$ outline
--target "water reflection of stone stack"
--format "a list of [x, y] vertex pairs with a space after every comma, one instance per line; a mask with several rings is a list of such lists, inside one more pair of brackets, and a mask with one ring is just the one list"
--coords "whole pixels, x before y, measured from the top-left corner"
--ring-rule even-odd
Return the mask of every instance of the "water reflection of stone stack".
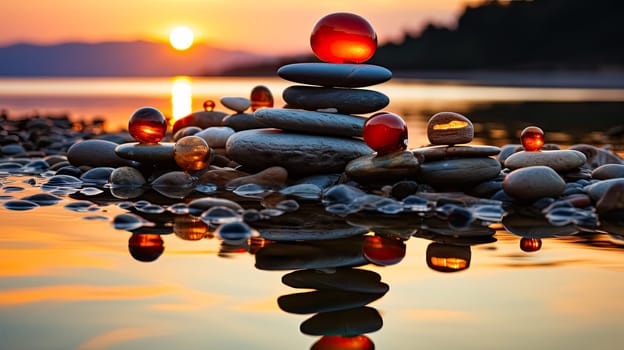
[[360, 64], [301, 63], [282, 66], [277, 73], [283, 78], [297, 83], [314, 85], [297, 85], [288, 87], [282, 94], [288, 108], [284, 109], [272, 108], [261, 108], [254, 113], [254, 119], [268, 129], [261, 129], [241, 131], [231, 136], [226, 147], [228, 156], [252, 171], [262, 170], [271, 166], [282, 166], [288, 170], [289, 175], [296, 177], [305, 175], [325, 173], [341, 173], [348, 161], [373, 152], [360, 138], [366, 118], [355, 114], [364, 114], [378, 111], [389, 103], [388, 97], [377, 91], [358, 88], [381, 83], [390, 79], [392, 75], [390, 71], [382, 67]]
[[276, 242], [262, 248], [256, 254], [256, 267], [265, 270], [287, 270], [300, 269], [284, 275], [281, 282], [294, 288], [315, 289], [311, 291], [285, 295], [278, 298], [278, 303], [281, 309], [287, 312], [298, 314], [315, 314], [301, 324], [300, 331], [305, 334], [323, 336], [317, 343], [352, 340], [371, 342], [364, 334], [376, 331], [382, 327], [383, 321], [378, 311], [366, 305], [384, 296], [389, 289], [388, 285], [380, 281], [382, 277], [375, 272], [354, 268], [368, 263], [362, 253], [363, 235], [346, 238], [330, 240], [290, 242]]

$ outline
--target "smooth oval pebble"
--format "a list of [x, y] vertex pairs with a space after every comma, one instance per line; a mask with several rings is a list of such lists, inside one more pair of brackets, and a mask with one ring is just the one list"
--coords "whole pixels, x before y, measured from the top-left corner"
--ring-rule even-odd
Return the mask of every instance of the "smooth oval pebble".
[[109, 179], [111, 186], [116, 187], [139, 187], [143, 186], [146, 182], [144, 177], [139, 170], [131, 167], [121, 167], [114, 169], [110, 175]]
[[113, 220], [112, 225], [115, 229], [122, 230], [126, 230], [131, 231], [146, 225], [147, 224], [146, 220], [139, 216], [135, 214], [129, 213], [124, 213], [116, 216]]
[[225, 241], [238, 242], [249, 239], [253, 234], [253, 230], [246, 223], [239, 221], [231, 222], [220, 225], [216, 232], [216, 235]]
[[406, 151], [404, 152], [392, 153], [384, 155], [378, 155], [374, 154], [362, 156], [351, 161], [345, 166], [345, 173], [354, 180], [361, 183], [373, 183], [392, 182], [407, 178], [412, 178], [419, 172], [420, 166], [418, 159], [414, 156], [412, 152]]
[[200, 219], [205, 222], [209, 224], [223, 224], [236, 221], [239, 221], [240, 218], [237, 212], [231, 208], [223, 206], [215, 206], [210, 208], [201, 214]]
[[194, 134], [194, 136], [198, 136], [205, 140], [209, 147], [214, 148], [224, 148], [228, 138], [235, 132], [232, 128], [225, 126], [221, 127], [213, 127], [207, 128], [201, 131]]
[[416, 155], [422, 155], [425, 161], [439, 160], [443, 158], [452, 157], [470, 158], [471, 157], [486, 157], [498, 155], [501, 151], [500, 147], [490, 146], [436, 146], [432, 147], [425, 147], [411, 150]]
[[41, 187], [81, 187], [83, 183], [80, 179], [70, 175], [54, 175], [45, 182]]
[[514, 198], [526, 201], [532, 201], [544, 197], [556, 197], [562, 194], [565, 189], [565, 182], [552, 168], [545, 166], [531, 166], [515, 170], [508, 174], [503, 182], [503, 188], [506, 193]]
[[287, 102], [289, 106], [309, 110], [314, 110], [330, 108], [335, 108], [339, 113], [346, 114], [363, 114], [375, 112], [385, 107], [389, 104], [389, 98], [385, 95], [377, 91], [362, 89], [354, 89], [332, 88], [305, 86], [290, 86], [283, 91], [283, 99]]
[[127, 143], [117, 146], [114, 151], [120, 157], [130, 160], [132, 160], [147, 164], [161, 164], [174, 163], [174, 143], [167, 142], [163, 142], [156, 144], [143, 144], [134, 142], [136, 143]]
[[427, 126], [427, 136], [432, 145], [452, 145], [472, 142], [474, 135], [474, 127], [471, 121], [461, 114], [452, 112], [438, 112], [429, 119]]
[[80, 180], [86, 185], [102, 186], [108, 182], [111, 174], [115, 169], [110, 167], [99, 167], [90, 169], [81, 175]]
[[229, 127], [237, 131], [253, 129], [266, 128], [265, 124], [257, 120], [254, 116], [254, 114], [244, 113], [236, 113], [238, 114], [233, 114], [223, 119], [223, 126]]
[[624, 178], [624, 164], [605, 164], [593, 170], [591, 174], [592, 178], [602, 180], [616, 178]]
[[361, 137], [363, 128], [366, 118], [362, 117], [335, 113], [325, 113], [310, 111], [290, 109], [264, 108], [255, 112], [254, 116], [256, 120], [262, 123], [267, 127], [278, 128], [283, 130], [314, 134], [319, 135], [325, 135], [345, 137]]
[[223, 198], [209, 197], [204, 197], [193, 200], [188, 204], [188, 208], [191, 215], [198, 216], [204, 211], [216, 206], [224, 206], [238, 211], [243, 209], [239, 204], [231, 200]]
[[534, 152], [520, 151], [509, 156], [504, 163], [505, 167], [514, 170], [520, 168], [531, 166], [547, 166], [558, 172], [564, 172], [574, 170], [581, 166], [586, 162], [586, 158], [584, 154], [578, 151], [570, 150], [554, 150], [550, 151], [544, 151]]
[[266, 188], [273, 189], [279, 188], [284, 186], [288, 178], [288, 174], [287, 170], [279, 166], [273, 166], [254, 174], [237, 178], [232, 180], [226, 184], [226, 189], [232, 189], [247, 184], [254, 184], [262, 186]]
[[325, 86], [330, 87], [347, 87], [352, 88], [361, 87], [365, 87], [382, 83], [391, 79], [392, 75], [391, 71], [383, 67], [367, 64], [344, 64], [322, 63], [296, 63], [283, 66], [278, 69], [278, 75], [282, 78], [290, 81], [304, 84]]
[[259, 171], [274, 166], [280, 166], [286, 169], [289, 175], [295, 177], [317, 174], [342, 172], [349, 161], [363, 155], [372, 153], [371, 149], [361, 140], [323, 136], [288, 133], [273, 129], [259, 129], [238, 132], [230, 137], [226, 145], [226, 151], [229, 158], [244, 166], [252, 171]]
[[439, 160], [424, 163], [420, 165], [420, 172], [416, 175], [417, 180], [434, 186], [438, 185], [443, 186], [460, 186], [479, 183], [495, 178], [500, 173], [501, 167], [499, 162], [492, 158], [463, 158]]
[[37, 193], [39, 194], [35, 194], [22, 198], [22, 200], [33, 202], [41, 206], [48, 206], [56, 204], [64, 199], [60, 197], [52, 194], [44, 193]]
[[243, 113], [246, 110], [251, 106], [251, 102], [248, 98], [242, 97], [224, 97], [219, 100], [225, 107], [239, 113]]
[[32, 201], [26, 200], [10, 200], [3, 203], [4, 208], [11, 210], [21, 211], [30, 210], [39, 207], [39, 204], [36, 203]]
[[602, 198], [607, 191], [608, 191], [610, 187], [618, 183], [624, 183], [624, 178], [613, 178], [615, 179], [610, 179], [597, 182], [587, 186], [584, 189], [588, 194], [595, 203]]
[[79, 167], [80, 166], [103, 167], [117, 167], [131, 165], [130, 161], [119, 156], [116, 154], [115, 150], [119, 145], [110, 141], [100, 140], [87, 140], [76, 143], [69, 148], [67, 152], [67, 159], [71, 165]]

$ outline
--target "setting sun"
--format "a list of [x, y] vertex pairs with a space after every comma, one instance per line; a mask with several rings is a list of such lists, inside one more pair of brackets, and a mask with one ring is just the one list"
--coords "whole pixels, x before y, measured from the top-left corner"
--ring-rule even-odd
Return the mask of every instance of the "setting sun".
[[191, 47], [193, 43], [194, 39], [194, 35], [192, 31], [189, 27], [184, 26], [180, 26], [174, 28], [171, 32], [169, 38], [171, 46], [177, 50], [185, 50]]

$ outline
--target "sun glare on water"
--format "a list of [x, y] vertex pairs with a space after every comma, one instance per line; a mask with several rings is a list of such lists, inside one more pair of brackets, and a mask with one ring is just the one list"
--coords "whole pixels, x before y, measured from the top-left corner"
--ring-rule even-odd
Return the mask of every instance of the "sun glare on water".
[[183, 51], [191, 47], [193, 43], [194, 39], [194, 35], [192, 31], [189, 27], [184, 26], [180, 26], [174, 28], [171, 32], [169, 38], [171, 46], [177, 50]]

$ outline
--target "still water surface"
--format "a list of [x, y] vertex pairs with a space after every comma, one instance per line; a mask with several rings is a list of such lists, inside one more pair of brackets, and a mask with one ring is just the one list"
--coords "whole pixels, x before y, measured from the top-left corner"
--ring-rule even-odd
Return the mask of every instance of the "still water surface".
[[[621, 347], [621, 326], [624, 321], [624, 278], [623, 232], [581, 232], [560, 237], [548, 237], [549, 227], [544, 225], [541, 249], [531, 253], [520, 250], [520, 237], [509, 232], [499, 223], [490, 225], [497, 233], [489, 240], [457, 240], [428, 234], [417, 222], [397, 218], [376, 224], [345, 221], [345, 225], [365, 225], [369, 234], [322, 243], [299, 242], [302, 254], [274, 260], [262, 258], [260, 240], [229, 246], [206, 229], [197, 240], [198, 226], [163, 215], [160, 228], [163, 250], [153, 262], [141, 262], [131, 254], [131, 232], [112, 228], [112, 217], [127, 212], [108, 197], [85, 198], [98, 204], [92, 212], [73, 212], [63, 206], [84, 197], [65, 196], [61, 203], [24, 212], [0, 208], [0, 349], [243, 349], [307, 349], [322, 338], [308, 333], [302, 323], [331, 310], [348, 310], [329, 319], [347, 318], [343, 323], [324, 321], [326, 334], [363, 334], [379, 349], [617, 349]], [[506, 88], [453, 85], [429, 85], [400, 81], [374, 87], [390, 96], [390, 110], [407, 117], [411, 148], [425, 143], [424, 128], [428, 115], [445, 109], [463, 112], [480, 126], [477, 142], [501, 145], [515, 140], [514, 129], [527, 123], [544, 122], [562, 144], [601, 141], [602, 131], [622, 124], [622, 90]], [[15, 116], [32, 113], [68, 113], [74, 118], [106, 117], [109, 130], [123, 127], [129, 115], [138, 107], [151, 104], [170, 116], [199, 109], [204, 99], [218, 100], [222, 95], [245, 95], [259, 83], [270, 86], [277, 98], [288, 84], [275, 79], [195, 78], [182, 83], [175, 79], [52, 79], [0, 80], [0, 106]], [[346, 300], [312, 294], [301, 296], [310, 313], [292, 313], [279, 306], [283, 296], [312, 290], [292, 288], [281, 282], [284, 275], [294, 270], [315, 266], [330, 274], [335, 266], [353, 266], [376, 273], [389, 290], [371, 302], [358, 302], [358, 294]], [[403, 237], [406, 255], [394, 264], [383, 267], [371, 264], [347, 247], [361, 248], [363, 239], [374, 234]], [[40, 192], [41, 178], [33, 185], [23, 183], [29, 176], [2, 176], [2, 202]], [[441, 272], [428, 265], [428, 254], [462, 271]], [[11, 186], [23, 187], [22, 191], [12, 193]], [[328, 228], [319, 226], [319, 234]]]

